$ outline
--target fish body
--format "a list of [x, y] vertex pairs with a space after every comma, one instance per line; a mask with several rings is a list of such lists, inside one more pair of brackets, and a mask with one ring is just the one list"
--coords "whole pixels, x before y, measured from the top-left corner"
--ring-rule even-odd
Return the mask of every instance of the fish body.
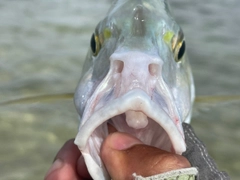
[[185, 51], [185, 41], [183, 32], [170, 13], [168, 5], [165, 0], [118, 0], [114, 2], [106, 16], [96, 27], [90, 41], [90, 47], [84, 64], [81, 78], [78, 86], [75, 92], [74, 100], [80, 119], [79, 131], [75, 141], [83, 155], [89, 171], [93, 179], [109, 179], [109, 176], [103, 164], [99, 155], [101, 145], [108, 134], [107, 124], [114, 126], [118, 131], [128, 133], [138, 138], [145, 144], [153, 146], [168, 151], [172, 151], [178, 154], [182, 154], [186, 149], [182, 126], [182, 122], [190, 122], [192, 108], [192, 104], [194, 100], [194, 85], [190, 66]]

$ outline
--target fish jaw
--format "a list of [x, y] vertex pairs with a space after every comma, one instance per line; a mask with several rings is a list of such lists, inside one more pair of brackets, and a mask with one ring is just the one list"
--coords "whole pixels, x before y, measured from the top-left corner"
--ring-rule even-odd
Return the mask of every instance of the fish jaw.
[[106, 179], [109, 178], [99, 155], [101, 145], [108, 134], [107, 123], [113, 125], [118, 131], [128, 133], [138, 138], [145, 144], [153, 146], [168, 151], [172, 151], [178, 154], [182, 154], [186, 149], [182, 127], [181, 123], [182, 119], [177, 110], [171, 91], [161, 77], [162, 60], [156, 56], [138, 52], [125, 52], [123, 53], [118, 51], [110, 57], [111, 63], [109, 73], [98, 86], [88, 101], [85, 108], [81, 121], [78, 134], [75, 141], [82, 153], [89, 171], [93, 178], [97, 174], [96, 178], [99, 179], [100, 176]]
[[[147, 94], [141, 90], [136, 89], [115, 100], [111, 101], [103, 107], [96, 111], [86, 122], [86, 123], [79, 128], [79, 132], [75, 140], [75, 144], [77, 144], [83, 155], [87, 166], [90, 173], [93, 179], [99, 179], [100, 176], [103, 179], [109, 179], [108, 175], [101, 160], [99, 156], [100, 152], [100, 148], [102, 143], [108, 134], [107, 123], [113, 124], [119, 131], [128, 133], [139, 138], [144, 144], [151, 145], [169, 151], [173, 148], [176, 154], [182, 154], [186, 149], [184, 138], [182, 134], [171, 119], [157, 104], [153, 102]], [[114, 117], [118, 117], [119, 113], [120, 115], [129, 110], [134, 111], [141, 111], [147, 116], [149, 121], [147, 126], [142, 129], [135, 130], [127, 125], [126, 120], [119, 118], [111, 118]]]
[[[79, 132], [75, 140], [75, 142], [78, 146], [80, 150], [84, 151], [89, 139], [93, 134], [99, 132], [93, 132], [96, 130], [100, 132], [102, 130], [106, 132], [101, 132], [102, 138], [100, 137], [98, 138], [104, 140], [108, 134], [107, 127], [108, 122], [115, 125], [119, 122], [113, 122], [115, 117], [124, 113], [130, 110], [138, 112], [142, 112], [149, 118], [147, 119], [153, 120], [166, 131], [172, 143], [174, 149], [177, 154], [182, 154], [186, 149], [183, 133], [181, 129], [179, 130], [175, 124], [169, 116], [164, 110], [159, 107], [159, 105], [152, 101], [148, 95], [142, 90], [137, 89], [131, 91], [127, 93], [123, 96], [107, 103], [105, 106], [94, 112], [90, 118], [79, 128]], [[102, 129], [96, 129], [101, 126], [102, 124]], [[151, 143], [142, 141], [146, 144], [150, 144]], [[118, 129], [120, 127], [114, 127]], [[144, 137], [138, 137], [141, 139]], [[113, 120], [109, 119], [113, 118]], [[146, 128], [147, 126], [143, 127]]]

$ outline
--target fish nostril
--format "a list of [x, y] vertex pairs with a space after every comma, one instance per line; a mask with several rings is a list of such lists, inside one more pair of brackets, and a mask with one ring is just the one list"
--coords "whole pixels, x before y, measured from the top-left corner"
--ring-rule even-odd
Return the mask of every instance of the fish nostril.
[[157, 64], [151, 63], [153, 64], [149, 64], [148, 68], [149, 72], [152, 76], [156, 76], [158, 72], [159, 68]]
[[121, 73], [123, 70], [124, 66], [124, 62], [120, 60], [115, 60], [114, 63], [114, 69], [116, 73]]

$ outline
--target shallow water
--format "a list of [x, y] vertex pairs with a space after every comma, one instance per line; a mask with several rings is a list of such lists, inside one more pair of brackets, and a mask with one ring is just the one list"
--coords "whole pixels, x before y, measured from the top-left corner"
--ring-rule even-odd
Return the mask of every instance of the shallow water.
[[[96, 23], [106, 14], [110, 1], [102, 0], [100, 4], [93, 0], [84, 1], [80, 0], [54, 0], [50, 1], [44, 0], [20, 0], [0, 1], [0, 101], [32, 95], [61, 93], [66, 92], [73, 92], [80, 77], [81, 67], [89, 45], [89, 40]], [[187, 42], [189, 58], [191, 62], [196, 86], [196, 95], [208, 95], [239, 94], [240, 84], [240, 40], [239, 36], [240, 28], [240, 19], [238, 14], [240, 10], [240, 1], [234, 0], [214, 0], [210, 2], [206, 0], [198, 0], [190, 2], [186, 0], [171, 0], [172, 10], [177, 20], [184, 30]], [[57, 151], [67, 139], [75, 137], [78, 125], [77, 116], [72, 100], [64, 100], [53, 103], [35, 103], [30, 105], [22, 104], [0, 107], [0, 180], [6, 180], [17, 179], [22, 180], [43, 179], [45, 173], [49, 167]], [[192, 122], [193, 127], [198, 135], [206, 144], [210, 154], [216, 161], [220, 169], [227, 171], [233, 180], [240, 178], [240, 102], [217, 105], [196, 105]]]

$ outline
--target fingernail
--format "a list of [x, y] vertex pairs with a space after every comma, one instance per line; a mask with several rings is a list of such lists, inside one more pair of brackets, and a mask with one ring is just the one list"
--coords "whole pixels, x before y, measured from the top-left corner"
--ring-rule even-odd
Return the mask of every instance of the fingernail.
[[140, 140], [134, 137], [124, 133], [122, 133], [117, 132], [110, 135], [110, 145], [112, 149], [119, 150], [125, 150], [137, 144], [143, 144]]
[[52, 173], [57, 170], [61, 168], [63, 165], [64, 164], [62, 160], [60, 159], [56, 159], [53, 163], [52, 165], [48, 171], [45, 177], [45, 179]]

